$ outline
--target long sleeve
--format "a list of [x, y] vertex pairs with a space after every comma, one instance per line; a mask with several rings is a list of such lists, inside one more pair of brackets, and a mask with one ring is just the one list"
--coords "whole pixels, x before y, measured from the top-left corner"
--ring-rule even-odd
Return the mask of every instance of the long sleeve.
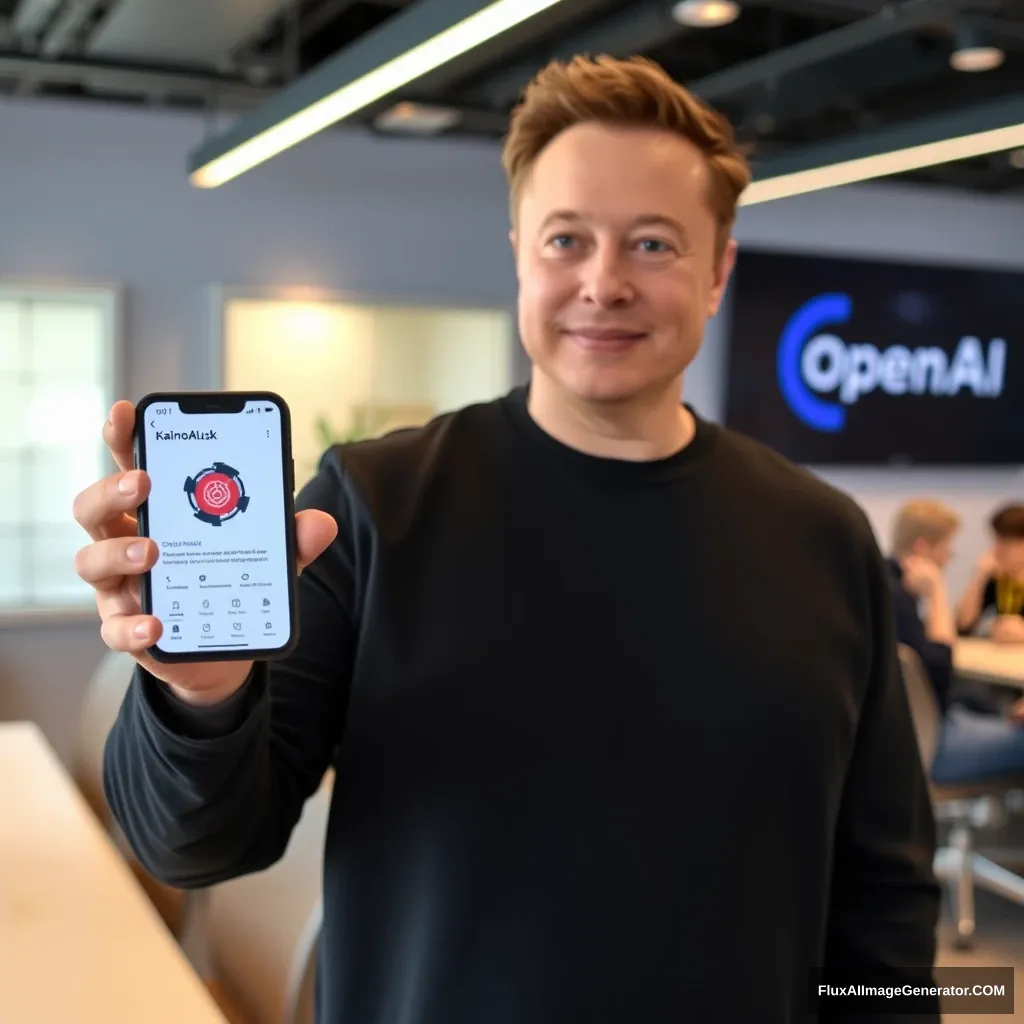
[[[933, 874], [936, 826], [897, 658], [890, 596], [881, 555], [874, 549], [868, 555], [869, 638], [872, 664], [837, 825], [824, 974], [837, 984], [894, 985], [931, 985], [941, 893]], [[895, 1002], [891, 1015], [852, 999], [821, 1003], [821, 1020], [830, 1024], [876, 1024], [903, 1019]], [[929, 998], [914, 1004], [915, 1020], [940, 1024], [938, 1000]]]
[[893, 609], [896, 626], [896, 640], [916, 651], [922, 661], [943, 711], [948, 708], [954, 679], [952, 648], [948, 645], [928, 640], [914, 598], [900, 586], [894, 586], [891, 592]]
[[300, 642], [293, 654], [279, 662], [257, 664], [242, 690], [224, 705], [206, 711], [189, 708], [172, 698], [160, 682], [138, 669], [107, 743], [104, 769], [106, 794], [114, 816], [140, 861], [160, 881], [182, 888], [201, 887], [270, 866], [282, 855], [306, 800], [318, 787], [343, 730], [355, 640], [355, 557], [350, 517], [340, 460], [325, 456], [318, 475], [297, 497], [297, 509], [315, 508], [330, 512], [339, 522], [338, 538], [298, 579]]

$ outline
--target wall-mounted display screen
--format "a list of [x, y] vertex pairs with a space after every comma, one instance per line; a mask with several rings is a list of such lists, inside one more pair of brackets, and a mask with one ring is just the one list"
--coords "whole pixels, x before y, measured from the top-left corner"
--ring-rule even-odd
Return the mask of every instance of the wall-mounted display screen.
[[796, 462], [825, 465], [929, 464], [934, 465], [1024, 465], [1024, 274], [980, 268], [886, 262], [741, 250], [731, 288], [731, 316], [725, 413], [728, 425], [773, 447]]

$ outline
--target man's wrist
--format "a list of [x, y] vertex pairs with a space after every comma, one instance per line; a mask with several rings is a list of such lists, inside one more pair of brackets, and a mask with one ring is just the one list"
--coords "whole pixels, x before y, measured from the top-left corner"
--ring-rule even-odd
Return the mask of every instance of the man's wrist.
[[163, 723], [171, 732], [188, 739], [199, 740], [218, 739], [232, 734], [242, 727], [265, 692], [265, 679], [259, 665], [255, 663], [240, 686], [236, 687], [230, 695], [223, 696], [223, 688], [219, 688], [216, 696], [221, 698], [215, 703], [195, 704], [196, 694], [190, 692], [183, 695], [170, 685], [143, 672], [143, 682], [151, 706]]
[[220, 686], [207, 689], [196, 690], [181, 688], [169, 683], [165, 684], [172, 697], [188, 707], [198, 711], [214, 709], [226, 704], [231, 701], [244, 686], [252, 674], [253, 664], [249, 663], [245, 668], [243, 675]]

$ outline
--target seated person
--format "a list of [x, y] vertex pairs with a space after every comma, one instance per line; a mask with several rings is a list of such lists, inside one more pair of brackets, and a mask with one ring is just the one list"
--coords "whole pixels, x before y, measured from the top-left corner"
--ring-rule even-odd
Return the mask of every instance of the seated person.
[[952, 650], [956, 637], [954, 618], [942, 570], [951, 558], [953, 540], [960, 524], [957, 515], [938, 501], [914, 500], [900, 510], [895, 523], [889, 567], [897, 641], [917, 651], [933, 685], [943, 716], [941, 735], [931, 774], [936, 783], [963, 783], [1024, 773], [1024, 700], [1017, 701], [1005, 712], [998, 706], [955, 692]]
[[995, 541], [993, 548], [982, 556], [958, 607], [957, 621], [960, 632], [987, 635], [997, 642], [1024, 643], [1024, 504], [1010, 504], [997, 511], [989, 522]]

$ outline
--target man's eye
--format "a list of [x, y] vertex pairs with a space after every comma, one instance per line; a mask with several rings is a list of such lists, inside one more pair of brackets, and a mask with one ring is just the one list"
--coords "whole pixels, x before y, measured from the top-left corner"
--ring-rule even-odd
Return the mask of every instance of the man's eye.
[[652, 253], [663, 253], [669, 250], [668, 244], [662, 240], [658, 239], [642, 239], [639, 245], [646, 251]]
[[562, 249], [570, 247], [574, 242], [575, 240], [572, 235], [562, 234], [553, 237], [549, 242], [555, 249]]

